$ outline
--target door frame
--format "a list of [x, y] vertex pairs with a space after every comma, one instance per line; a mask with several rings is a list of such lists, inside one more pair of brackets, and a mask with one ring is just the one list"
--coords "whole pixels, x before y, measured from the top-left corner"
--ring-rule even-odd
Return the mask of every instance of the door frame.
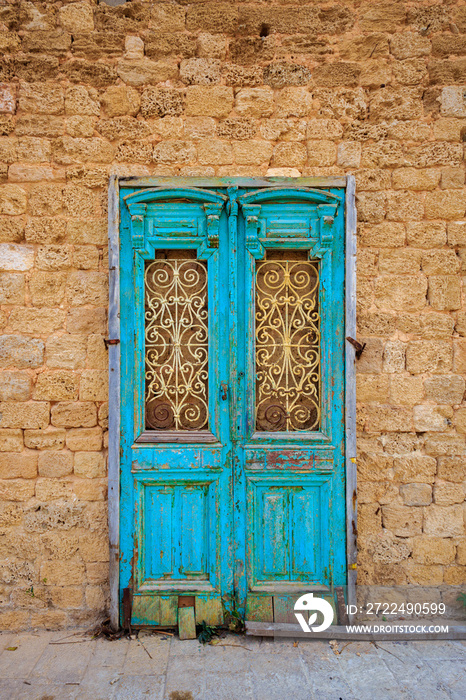
[[[256, 178], [160, 177], [121, 177], [112, 174], [109, 181], [108, 202], [109, 281], [108, 338], [109, 370], [108, 499], [109, 544], [110, 618], [111, 626], [116, 630], [120, 624], [119, 578], [120, 560], [120, 339], [120, 282], [119, 269], [120, 213], [119, 206], [120, 190], [125, 188], [174, 187], [218, 188], [243, 187], [258, 189], [265, 187], [308, 187], [318, 189], [334, 187], [345, 188], [345, 336], [356, 338], [356, 226], [355, 179], [353, 175], [344, 176], [287, 178], [283, 177]], [[347, 341], [345, 347], [345, 449], [347, 602], [354, 605], [356, 599], [357, 515], [356, 446], [356, 393], [355, 348]]]

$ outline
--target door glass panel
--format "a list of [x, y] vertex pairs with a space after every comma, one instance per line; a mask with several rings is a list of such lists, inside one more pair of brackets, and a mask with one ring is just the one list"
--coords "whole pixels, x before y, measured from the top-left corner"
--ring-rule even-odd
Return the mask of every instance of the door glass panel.
[[178, 431], [208, 429], [208, 315], [207, 262], [197, 260], [195, 251], [170, 251], [157, 251], [156, 259], [145, 264], [145, 424], [147, 430]]
[[285, 250], [267, 250], [265, 260], [256, 262], [255, 299], [255, 353], [256, 375], [256, 431], [310, 431], [319, 429], [320, 421], [320, 322], [319, 299], [319, 262], [307, 260], [307, 251]]

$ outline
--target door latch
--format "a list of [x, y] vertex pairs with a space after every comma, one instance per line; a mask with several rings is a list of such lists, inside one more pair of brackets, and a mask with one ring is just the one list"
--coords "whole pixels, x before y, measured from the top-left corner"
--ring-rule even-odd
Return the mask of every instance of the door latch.
[[220, 384], [220, 392], [221, 398], [223, 401], [227, 400], [228, 390], [228, 385], [224, 382], [222, 381]]

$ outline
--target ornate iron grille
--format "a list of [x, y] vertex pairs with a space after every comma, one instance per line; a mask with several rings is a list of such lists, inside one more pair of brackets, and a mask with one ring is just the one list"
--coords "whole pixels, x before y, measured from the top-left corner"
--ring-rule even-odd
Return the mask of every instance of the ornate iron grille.
[[192, 251], [165, 251], [166, 259], [157, 259], [146, 264], [145, 271], [145, 421], [147, 429], [160, 430], [199, 430], [208, 428], [208, 323], [207, 266], [205, 262], [196, 260]]
[[287, 431], [318, 430], [320, 421], [320, 361], [319, 278], [318, 263], [299, 258], [305, 256], [296, 251], [267, 252], [267, 259], [256, 263], [255, 353], [256, 369], [256, 431]]

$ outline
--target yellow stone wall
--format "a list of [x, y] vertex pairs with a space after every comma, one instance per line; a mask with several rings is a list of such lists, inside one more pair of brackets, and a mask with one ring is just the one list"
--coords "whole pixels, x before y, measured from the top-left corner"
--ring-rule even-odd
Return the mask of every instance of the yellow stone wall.
[[358, 216], [358, 330], [367, 347], [358, 364], [359, 582], [366, 584], [432, 586], [466, 583], [465, 497], [466, 473], [465, 434], [466, 318], [463, 283], [466, 265], [464, 141], [466, 137], [466, 7], [462, 1], [259, 0], [255, 2], [137, 1], [114, 7], [92, 0], [0, 0], [0, 627], [59, 627], [91, 623], [106, 612], [108, 584], [106, 492], [107, 359], [105, 344], [108, 292], [106, 201], [109, 174], [134, 175], [356, 175]]

